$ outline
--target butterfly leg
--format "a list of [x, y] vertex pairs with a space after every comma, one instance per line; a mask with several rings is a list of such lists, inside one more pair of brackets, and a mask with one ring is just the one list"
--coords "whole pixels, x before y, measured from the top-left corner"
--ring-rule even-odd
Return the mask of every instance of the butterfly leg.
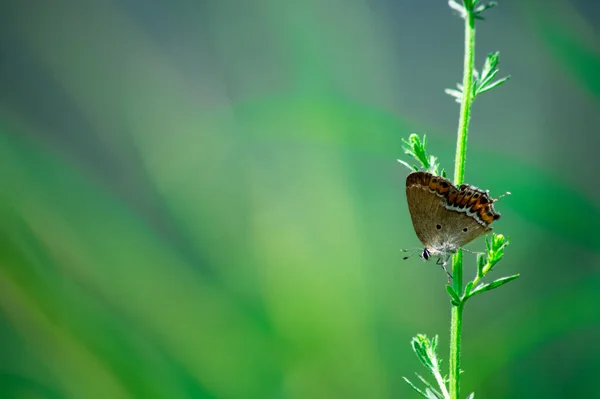
[[446, 273], [448, 277], [448, 283], [451, 283], [452, 278], [452, 274], [447, 270], [446, 266], [450, 257], [450, 255], [443, 260], [440, 258], [437, 259], [436, 264], [440, 265]]

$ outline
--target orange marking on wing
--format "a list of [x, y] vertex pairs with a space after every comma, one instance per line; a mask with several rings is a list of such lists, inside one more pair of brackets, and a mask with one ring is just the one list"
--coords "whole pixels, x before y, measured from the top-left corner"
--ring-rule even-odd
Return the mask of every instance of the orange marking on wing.
[[435, 178], [432, 178], [429, 184], [429, 188], [434, 191], [439, 192], [440, 186], [439, 180]]
[[432, 179], [429, 186], [430, 188], [431, 189], [444, 196], [448, 193], [451, 187], [451, 185], [447, 182], [443, 180], [437, 179]]
[[472, 209], [473, 211], [475, 207], [478, 206], [479, 202], [479, 198], [474, 198], [476, 197], [472, 196], [469, 201], [467, 207]]
[[480, 217], [485, 223], [490, 224], [495, 220], [494, 217], [494, 213], [490, 208], [488, 205], [487, 207], [483, 207], [479, 212]]
[[470, 195], [469, 195], [465, 192], [463, 196], [460, 201], [460, 205], [462, 206], [466, 206], [471, 201], [473, 193], [472, 195], [472, 191]]
[[463, 199], [465, 194], [463, 191], [459, 191], [456, 196], [455, 200], [453, 201], [453, 205], [459, 206], [461, 203]]
[[447, 200], [447, 202], [452, 205], [453, 204], [454, 204], [456, 200], [459, 193], [455, 188], [448, 193]]
[[473, 203], [474, 201], [474, 204], [470, 206], [471, 211], [475, 213], [479, 213], [479, 210], [485, 206], [477, 199], [477, 200], [470, 201]]

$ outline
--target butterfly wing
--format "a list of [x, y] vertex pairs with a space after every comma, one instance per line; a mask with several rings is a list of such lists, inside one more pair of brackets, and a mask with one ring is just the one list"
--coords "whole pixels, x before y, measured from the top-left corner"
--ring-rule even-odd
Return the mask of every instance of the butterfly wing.
[[440, 199], [434, 194], [424, 189], [418, 185], [409, 185], [407, 181], [406, 194], [409, 211], [415, 232], [424, 247], [431, 248], [433, 244], [441, 241], [442, 237], [440, 233], [436, 228], [436, 220], [438, 219], [441, 208], [440, 203]]
[[448, 204], [448, 197], [462, 196], [463, 191], [460, 191], [446, 179], [423, 172], [414, 172], [407, 175], [406, 186], [407, 203], [416, 235], [426, 248], [436, 250], [440, 252], [453, 252], [472, 241], [476, 238], [492, 230], [487, 224], [477, 220], [467, 213], [467, 209], [452, 209]]
[[454, 251], [481, 236], [490, 232], [492, 228], [481, 224], [472, 217], [464, 213], [459, 212], [440, 207], [436, 216], [436, 227], [440, 225], [440, 241], [432, 244], [433, 248], [437, 249]]

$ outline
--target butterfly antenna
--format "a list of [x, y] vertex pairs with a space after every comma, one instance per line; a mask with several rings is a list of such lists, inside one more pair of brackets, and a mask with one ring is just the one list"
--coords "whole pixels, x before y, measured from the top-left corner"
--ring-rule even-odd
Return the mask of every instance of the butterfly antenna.
[[406, 253], [411, 252], [412, 252], [411, 254], [403, 257], [403, 260], [406, 260], [415, 255], [416, 251], [421, 250], [419, 249], [410, 249], [412, 250], [404, 249], [399, 250]]
[[507, 190], [507, 192], [499, 196], [498, 198], [492, 199], [492, 202], [495, 202], [502, 198], [506, 196], [511, 195], [511, 192], [508, 192]]
[[478, 254], [485, 254], [485, 252], [478, 252], [469, 250], [465, 248], [461, 248], [462, 250], [470, 253], [473, 254], [477, 255]]

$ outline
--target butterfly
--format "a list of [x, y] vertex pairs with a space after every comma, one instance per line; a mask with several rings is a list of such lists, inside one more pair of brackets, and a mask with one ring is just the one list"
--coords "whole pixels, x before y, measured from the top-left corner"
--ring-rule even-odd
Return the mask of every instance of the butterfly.
[[426, 260], [433, 256], [438, 256], [438, 262], [450, 276], [445, 266], [449, 258], [460, 248], [477, 238], [492, 231], [490, 225], [502, 216], [494, 210], [493, 203], [499, 200], [490, 198], [489, 193], [471, 185], [463, 184], [457, 187], [447, 179], [427, 172], [418, 171], [410, 173], [406, 179], [406, 191], [407, 203], [416, 235], [424, 246], [420, 257]]

